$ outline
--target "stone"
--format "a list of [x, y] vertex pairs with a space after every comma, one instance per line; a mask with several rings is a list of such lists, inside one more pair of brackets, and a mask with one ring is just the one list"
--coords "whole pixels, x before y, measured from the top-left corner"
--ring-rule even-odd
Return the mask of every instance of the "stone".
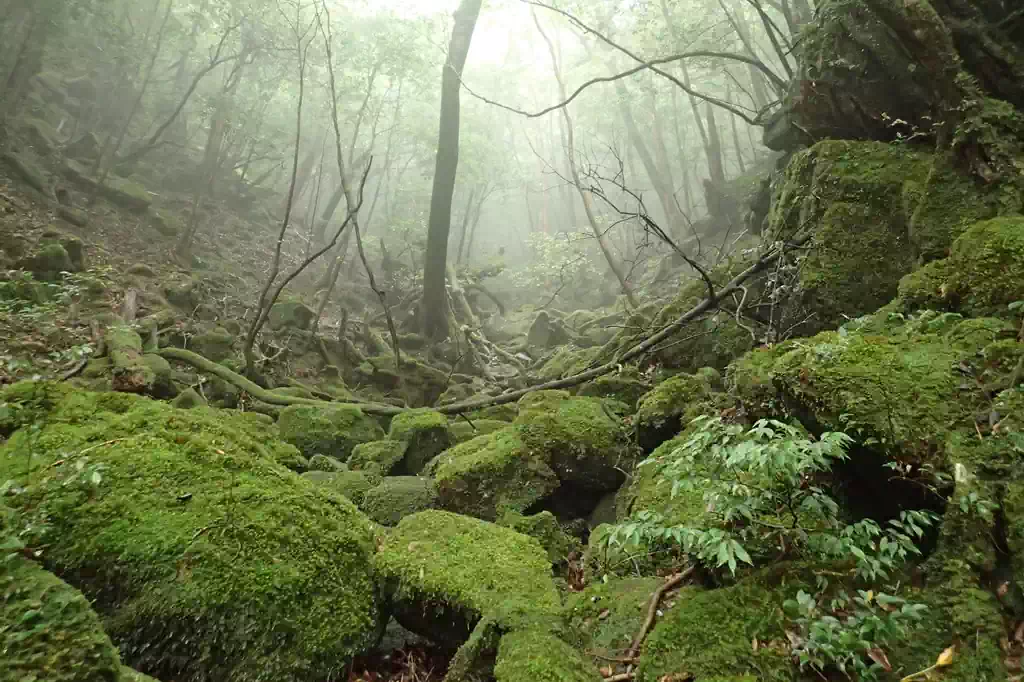
[[436, 508], [439, 504], [435, 481], [429, 478], [413, 476], [388, 476], [377, 486], [367, 491], [359, 507], [374, 521], [385, 526], [396, 526], [404, 517], [423, 511]]
[[455, 443], [446, 417], [438, 412], [429, 410], [416, 410], [404, 412], [394, 417], [391, 422], [388, 435], [389, 440], [405, 442], [407, 446], [400, 468], [403, 474], [418, 475], [429, 461]]
[[282, 439], [295, 446], [308, 458], [318, 454], [328, 455], [342, 461], [347, 461], [355, 445], [383, 439], [384, 433], [378, 422], [353, 405], [332, 405], [326, 404], [322, 407], [314, 405], [293, 405], [282, 410], [278, 422]]

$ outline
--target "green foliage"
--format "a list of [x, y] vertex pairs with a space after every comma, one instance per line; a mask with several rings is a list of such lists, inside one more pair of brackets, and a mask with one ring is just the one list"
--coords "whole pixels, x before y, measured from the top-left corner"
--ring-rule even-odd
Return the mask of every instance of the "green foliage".
[[530, 233], [525, 240], [532, 255], [525, 267], [517, 268], [512, 275], [512, 282], [524, 291], [533, 295], [540, 294], [550, 297], [557, 291], [571, 301], [599, 289], [604, 278], [598, 266], [599, 261], [593, 252], [594, 241], [592, 236], [584, 232], [552, 234], [537, 231]]
[[802, 429], [773, 420], [760, 420], [749, 430], [716, 418], [698, 417], [695, 429], [660, 475], [671, 485], [673, 495], [701, 490], [708, 513], [703, 527], [663, 524], [663, 517], [650, 510], [638, 511], [633, 520], [619, 525], [607, 537], [608, 546], [653, 539], [676, 542], [703, 564], [735, 572], [739, 564], [755, 564], [750, 552], [779, 545], [798, 555], [836, 559], [855, 557], [858, 575], [868, 579], [885, 578], [910, 556], [919, 553], [915, 543], [933, 521], [931, 514], [916, 511], [906, 512], [884, 529], [868, 518], [848, 525], [841, 522], [839, 506], [825, 488], [815, 482], [831, 471], [834, 462], [848, 458], [845, 451], [852, 439], [841, 433], [824, 433], [819, 440], [809, 439]]
[[[835, 668], [848, 677], [866, 681], [875, 680], [885, 668], [878, 658], [884, 656], [883, 647], [906, 637], [914, 624], [921, 620], [927, 607], [923, 604], [908, 603], [903, 599], [888, 594], [859, 590], [852, 598], [844, 592], [825, 605], [810, 594], [800, 589], [795, 598], [784, 602], [785, 610], [799, 628], [799, 641], [793, 651], [799, 661], [801, 669], [809, 667], [823, 674], [828, 668]], [[844, 614], [841, 618], [836, 616], [836, 611]]]

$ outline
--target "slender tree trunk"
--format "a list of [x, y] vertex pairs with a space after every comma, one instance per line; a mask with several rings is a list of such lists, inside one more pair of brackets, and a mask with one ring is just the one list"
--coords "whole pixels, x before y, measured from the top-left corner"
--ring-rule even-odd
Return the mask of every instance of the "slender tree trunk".
[[731, 128], [732, 135], [737, 161], [737, 163], [740, 174], [746, 174], [746, 164], [743, 155], [738, 128], [737, 120], [737, 116], [730, 116]]
[[482, 0], [463, 0], [456, 12], [448, 57], [443, 73], [440, 124], [424, 268], [422, 314], [424, 333], [428, 338], [439, 340], [448, 336], [448, 310], [446, 286], [447, 255], [451, 216], [451, 207], [458, 164], [461, 76], [469, 51], [475, 26], [481, 9]]
[[463, 261], [463, 257], [469, 225], [474, 206], [475, 195], [477, 191], [477, 187], [473, 187], [468, 197], [464, 211], [461, 227], [460, 236], [456, 257], [456, 263], [461, 265]]

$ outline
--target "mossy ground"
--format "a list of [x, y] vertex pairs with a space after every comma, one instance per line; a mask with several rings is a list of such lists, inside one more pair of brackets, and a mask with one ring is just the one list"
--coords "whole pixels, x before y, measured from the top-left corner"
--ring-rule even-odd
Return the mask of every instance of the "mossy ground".
[[569, 595], [566, 601], [564, 614], [576, 638], [576, 645], [580, 650], [591, 653], [596, 664], [604, 665], [608, 658], [622, 658], [626, 656], [634, 639], [645, 619], [652, 595], [664, 581], [654, 577], [637, 578], [613, 579], [606, 582], [594, 581], [583, 591]]
[[313, 671], [342, 668], [352, 656], [372, 644], [382, 617], [370, 565], [373, 526], [349, 501], [306, 482], [277, 463], [262, 420], [201, 408], [185, 411], [127, 394], [68, 393], [60, 387], [16, 385], [2, 394], [1, 404], [23, 418], [31, 413], [33, 427], [19, 430], [0, 451], [0, 479], [12, 479], [26, 490], [8, 501], [29, 520], [45, 522], [46, 566], [95, 600], [110, 636], [118, 641], [127, 662], [168, 679], [207, 680], [305, 679]]

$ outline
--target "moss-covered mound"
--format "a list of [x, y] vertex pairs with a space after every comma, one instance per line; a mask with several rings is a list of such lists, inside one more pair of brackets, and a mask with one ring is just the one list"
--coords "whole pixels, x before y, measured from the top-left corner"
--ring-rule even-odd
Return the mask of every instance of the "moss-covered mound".
[[541, 628], [517, 630], [503, 636], [499, 643], [494, 675], [497, 682], [601, 682], [602, 678], [595, 665], [583, 657], [581, 653], [549, 631]]
[[407, 356], [403, 357], [401, 367], [396, 370], [394, 355], [384, 355], [374, 357], [356, 367], [352, 377], [354, 385], [361, 385], [369, 388], [371, 393], [376, 393], [382, 398], [399, 401], [410, 407], [421, 407], [434, 405], [450, 383], [448, 375], [440, 370], [414, 360]]
[[315, 484], [342, 495], [358, 506], [363, 503], [366, 494], [381, 482], [381, 476], [375, 472], [353, 471], [309, 471], [300, 475]]
[[513, 511], [506, 511], [498, 521], [498, 524], [534, 538], [538, 540], [547, 553], [552, 564], [557, 565], [566, 563], [571, 552], [578, 549], [579, 542], [563, 530], [555, 516], [549, 510], [529, 516]]
[[329, 455], [343, 462], [347, 460], [356, 445], [382, 439], [385, 434], [377, 421], [363, 413], [358, 407], [350, 405], [292, 405], [281, 412], [278, 423], [282, 439], [296, 446], [307, 458], [319, 454]]
[[556, 616], [560, 602], [551, 577], [550, 563], [541, 545], [532, 538], [487, 522], [434, 509], [406, 517], [382, 541], [374, 561], [376, 567], [394, 601], [396, 618], [404, 627], [435, 640], [460, 644], [467, 639], [476, 622], [483, 616], [516, 611], [545, 616]]
[[605, 581], [595, 581], [582, 591], [570, 594], [565, 603], [565, 616], [575, 636], [577, 648], [590, 654], [597, 665], [605, 665], [609, 659], [624, 658], [628, 653], [634, 639], [646, 617], [651, 597], [664, 580], [657, 578], [628, 578]]
[[[786, 641], [782, 608], [783, 602], [809, 586], [798, 574], [788, 578], [790, 571], [776, 570], [748, 579], [732, 587], [708, 590], [692, 587], [681, 590], [673, 605], [658, 622], [645, 641], [636, 672], [636, 679], [642, 682], [658, 682], [665, 679], [689, 679], [705, 680], [734, 679], [749, 675], [760, 682], [787, 682], [796, 679], [796, 669], [784, 647], [770, 645]], [[763, 646], [753, 646], [756, 640]]]
[[374, 521], [385, 526], [395, 526], [405, 517], [415, 513], [438, 507], [438, 496], [435, 482], [430, 478], [410, 476], [390, 476], [383, 479], [379, 484], [366, 492], [360, 504], [361, 509]]
[[261, 421], [203, 408], [185, 411], [132, 395], [76, 393], [52, 384], [18, 384], [0, 394], [0, 408], [8, 424], [31, 423], [32, 427], [17, 431], [0, 450], [0, 478], [13, 480], [23, 491], [7, 500], [32, 523], [46, 526], [44, 559], [48, 568], [95, 600], [108, 634], [119, 644], [127, 662], [162, 678], [181, 680], [300, 680], [338, 669], [375, 641], [382, 615], [371, 570], [372, 524], [347, 500], [308, 483], [276, 462], [274, 441]]
[[1024, 299], [1024, 217], [996, 219], [975, 224], [955, 240], [948, 258], [933, 262], [904, 278], [899, 287], [901, 303], [909, 311], [925, 308], [954, 311], [969, 315], [1006, 315], [1008, 304]]
[[435, 411], [425, 410], [417, 410], [400, 414], [392, 419], [388, 435], [389, 440], [404, 442], [407, 446], [401, 468], [403, 473], [416, 476], [430, 460], [454, 444], [454, 440], [445, 416]]
[[578, 395], [585, 397], [609, 398], [620, 401], [631, 407], [635, 407], [644, 394], [650, 390], [650, 384], [640, 379], [638, 373], [634, 372], [624, 373], [601, 377], [585, 384], [579, 389]]
[[558, 477], [542, 456], [531, 455], [517, 428], [509, 427], [500, 431], [474, 438], [439, 455], [427, 469], [436, 477], [440, 505], [445, 509], [493, 521], [505, 510], [524, 511], [552, 494], [560, 485]]
[[608, 402], [595, 398], [568, 398], [560, 391], [542, 391], [524, 397], [520, 402], [520, 411], [515, 423], [519, 428], [520, 437], [527, 448], [548, 463], [561, 480], [594, 491], [615, 490], [625, 480], [621, 470], [631, 467], [633, 457], [624, 428]]
[[0, 556], [0, 659], [0, 678], [7, 680], [43, 680], [50, 682], [127, 682], [130, 678], [122, 676], [119, 656], [87, 599], [77, 590], [36, 564], [20, 557], [6, 558]]
[[498, 431], [509, 426], [509, 422], [495, 419], [475, 419], [471, 421], [461, 420], [451, 423], [450, 428], [454, 443], [458, 444], [466, 442], [480, 435], [484, 435]]
[[349, 468], [354, 471], [365, 470], [373, 470], [383, 475], [389, 475], [394, 472], [404, 459], [408, 445], [404, 441], [382, 440], [358, 444], [354, 447], [348, 462]]
[[723, 402], [723, 397], [713, 393], [711, 386], [704, 376], [700, 376], [683, 374], [667, 379], [641, 398], [634, 424], [636, 429], [637, 443], [644, 452], [650, 452], [680, 431], [682, 427], [694, 418], [711, 410], [717, 402]]

